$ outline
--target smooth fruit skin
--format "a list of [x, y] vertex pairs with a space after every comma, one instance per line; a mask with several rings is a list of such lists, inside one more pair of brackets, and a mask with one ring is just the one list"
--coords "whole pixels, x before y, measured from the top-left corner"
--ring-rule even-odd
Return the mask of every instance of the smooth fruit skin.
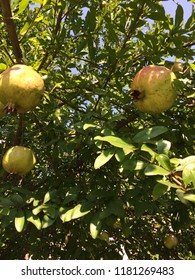
[[41, 97], [43, 94], [44, 88], [44, 84], [43, 80], [39, 74], [29, 66], [20, 64], [17, 64], [12, 67], [4, 71], [0, 76], [0, 100], [4, 105], [8, 107], [8, 109], [13, 107], [13, 111], [15, 110], [19, 113], [23, 113], [31, 110], [37, 106], [40, 102]]
[[24, 175], [30, 171], [31, 171], [34, 166], [36, 162], [36, 159], [31, 149], [21, 146], [15, 146], [11, 148], [5, 153], [5, 154], [2, 161], [3, 168], [9, 173], [12, 174]]
[[[133, 96], [137, 98], [134, 99], [134, 103], [138, 110], [148, 113], [152, 114], [161, 113], [167, 110], [172, 106], [176, 99], [177, 93], [173, 86], [173, 82], [176, 77], [174, 73], [169, 69], [163, 66], [149, 65], [140, 70], [136, 75], [131, 85], [131, 91]], [[134, 93], [139, 96], [134, 96]]]
[[178, 242], [178, 240], [176, 236], [172, 234], [168, 234], [170, 235], [165, 236], [164, 240], [164, 244], [166, 248], [171, 249], [177, 246]]

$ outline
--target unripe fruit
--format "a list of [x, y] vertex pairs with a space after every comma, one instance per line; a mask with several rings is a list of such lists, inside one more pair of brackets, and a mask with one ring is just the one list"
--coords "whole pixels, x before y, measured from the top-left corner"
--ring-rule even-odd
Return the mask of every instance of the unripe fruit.
[[31, 171], [34, 166], [36, 162], [36, 159], [31, 149], [21, 146], [15, 146], [11, 148], [5, 153], [5, 154], [2, 161], [3, 168], [9, 173], [12, 174], [24, 175], [30, 171]]
[[131, 93], [134, 99], [134, 104], [140, 111], [152, 114], [161, 113], [167, 110], [172, 106], [176, 99], [177, 93], [173, 86], [173, 82], [176, 78], [175, 74], [169, 69], [163, 66], [149, 65], [140, 70], [136, 75], [133, 80], [131, 87]]
[[15, 111], [19, 113], [24, 113], [31, 110], [37, 106], [40, 102], [41, 96], [43, 95], [44, 87], [44, 83], [40, 75], [34, 70], [30, 67], [25, 65], [17, 64], [12, 67], [4, 71], [0, 76], [0, 101], [7, 107], [7, 111], [11, 111], [11, 112]]
[[178, 242], [178, 240], [176, 236], [172, 234], [168, 234], [170, 235], [166, 235], [164, 239], [164, 243], [165, 247], [168, 247], [166, 248], [171, 249], [177, 246]]

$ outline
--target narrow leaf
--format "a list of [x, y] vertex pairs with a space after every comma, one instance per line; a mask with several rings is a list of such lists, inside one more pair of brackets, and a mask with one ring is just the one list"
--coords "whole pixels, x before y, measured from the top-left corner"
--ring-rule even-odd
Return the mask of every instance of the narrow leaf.
[[34, 215], [33, 214], [29, 212], [27, 215], [27, 216], [26, 220], [31, 223], [35, 225], [35, 226], [39, 231], [41, 228], [41, 221], [38, 216]]
[[73, 208], [67, 211], [59, 217], [61, 218], [63, 222], [67, 222], [72, 220], [75, 219], [79, 218], [89, 213], [91, 209], [90, 205], [88, 204], [90, 203], [82, 202], [84, 203], [80, 204], [77, 205]]
[[94, 168], [97, 169], [104, 165], [105, 164], [112, 158], [114, 154], [114, 150], [113, 149], [110, 149], [106, 150], [102, 151], [102, 152], [96, 159], [94, 163]]
[[195, 203], [195, 194], [186, 194], [182, 197], [185, 199], [194, 203]]
[[99, 136], [97, 136], [93, 139], [95, 140], [104, 141], [109, 143], [113, 146], [120, 148], [127, 149], [125, 150], [130, 150], [132, 153], [136, 148], [134, 146], [126, 142], [120, 138], [115, 136], [103, 136], [105, 137]]
[[149, 165], [145, 168], [145, 172], [144, 172], [146, 176], [150, 176], [161, 175], [165, 176], [169, 174], [170, 172], [161, 167], [160, 167], [156, 165], [151, 164]]
[[102, 225], [101, 221], [99, 217], [99, 214], [96, 214], [90, 223], [90, 233], [93, 239], [96, 239], [99, 234], [99, 233], [101, 229]]
[[25, 217], [24, 213], [22, 209], [18, 209], [15, 217], [15, 227], [18, 232], [22, 232], [24, 225], [25, 221]]
[[44, 215], [43, 218], [41, 226], [41, 228], [46, 228], [52, 225], [55, 221], [55, 219], [53, 219], [47, 215]]
[[175, 26], [177, 27], [182, 23], [183, 19], [184, 13], [183, 9], [181, 5], [178, 5], [176, 10], [175, 19]]
[[141, 143], [149, 141], [154, 138], [168, 131], [168, 129], [166, 127], [162, 126], [153, 126], [155, 127], [148, 128], [143, 130], [139, 132], [134, 136], [132, 140], [137, 143]]

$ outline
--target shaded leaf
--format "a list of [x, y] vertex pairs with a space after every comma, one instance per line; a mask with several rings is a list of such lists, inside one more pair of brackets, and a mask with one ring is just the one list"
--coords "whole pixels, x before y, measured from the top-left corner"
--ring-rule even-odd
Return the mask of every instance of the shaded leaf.
[[177, 189], [176, 192], [177, 195], [179, 199], [183, 204], [188, 205], [189, 205], [189, 201], [184, 198], [184, 196], [185, 192], [181, 189]]
[[157, 183], [153, 189], [152, 196], [154, 201], [155, 200], [156, 200], [167, 192], [169, 188], [168, 187], [168, 186], [158, 183]]
[[168, 154], [169, 151], [171, 147], [171, 142], [166, 140], [161, 139], [161, 140], [158, 141], [157, 145], [157, 149], [158, 153], [164, 154]]
[[167, 155], [163, 154], [159, 154], [155, 156], [157, 157], [156, 158], [160, 165], [165, 169], [170, 171], [171, 170], [171, 166], [169, 157]]
[[141, 143], [146, 142], [164, 133], [168, 131], [168, 129], [166, 127], [162, 126], [153, 126], [155, 127], [148, 128], [143, 130], [139, 132], [134, 136], [132, 140], [137, 143]]
[[183, 9], [181, 5], [177, 5], [177, 7], [175, 17], [175, 26], [177, 27], [182, 23], [183, 19], [184, 13]]

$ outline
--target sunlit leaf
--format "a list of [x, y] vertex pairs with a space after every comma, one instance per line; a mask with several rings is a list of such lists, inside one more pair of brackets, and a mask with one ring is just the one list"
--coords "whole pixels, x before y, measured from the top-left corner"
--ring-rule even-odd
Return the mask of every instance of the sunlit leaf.
[[111, 149], [108, 149], [101, 152], [101, 153], [96, 159], [94, 163], [94, 168], [97, 169], [104, 165], [105, 164], [113, 157], [115, 150], [114, 151], [111, 147]]
[[90, 223], [90, 233], [93, 239], [96, 239], [100, 231], [101, 231], [102, 223], [99, 217], [99, 214], [96, 214]]
[[169, 174], [170, 172], [163, 168], [159, 166], [153, 164], [149, 164], [145, 169], [144, 172], [146, 176], [150, 176], [161, 175], [165, 176]]
[[91, 209], [91, 205], [89, 203], [85, 202], [82, 203], [77, 205], [73, 208], [69, 210], [64, 213], [61, 214], [60, 218], [61, 218], [63, 222], [67, 222], [81, 217], [84, 216], [89, 213]]
[[135, 148], [133, 145], [126, 142], [120, 138], [115, 136], [96, 136], [94, 139], [94, 140], [103, 141], [107, 142], [116, 147], [121, 148], [128, 150], [132, 152], [136, 149]]
[[24, 228], [25, 220], [25, 215], [22, 209], [18, 209], [15, 217], [15, 227], [18, 232], [22, 232], [23, 228]]

